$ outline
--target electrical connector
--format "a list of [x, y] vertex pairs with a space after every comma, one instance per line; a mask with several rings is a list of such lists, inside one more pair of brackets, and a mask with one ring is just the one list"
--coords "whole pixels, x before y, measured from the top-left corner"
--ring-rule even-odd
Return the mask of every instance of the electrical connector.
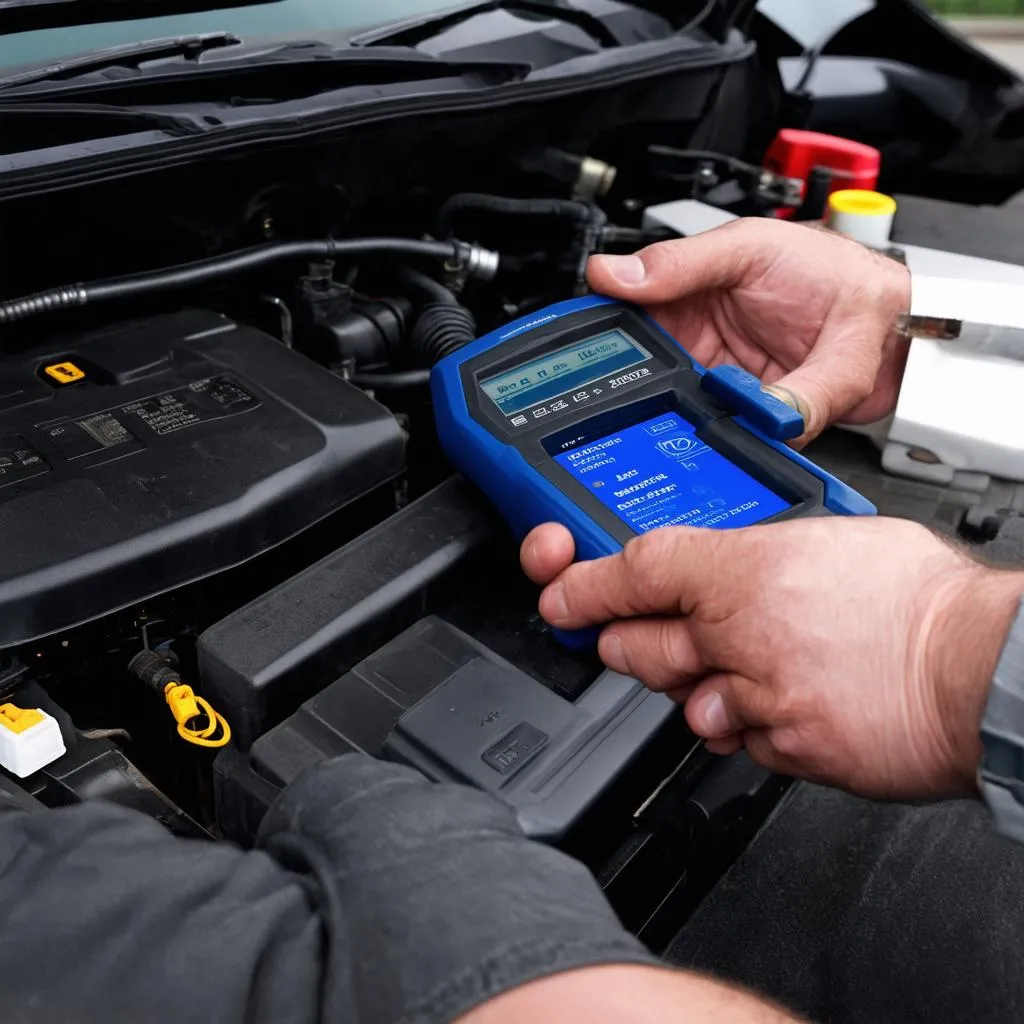
[[39, 770], [62, 756], [66, 749], [59, 725], [55, 719], [38, 708], [21, 708], [12, 703], [0, 704], [0, 765], [19, 778], [23, 778]]

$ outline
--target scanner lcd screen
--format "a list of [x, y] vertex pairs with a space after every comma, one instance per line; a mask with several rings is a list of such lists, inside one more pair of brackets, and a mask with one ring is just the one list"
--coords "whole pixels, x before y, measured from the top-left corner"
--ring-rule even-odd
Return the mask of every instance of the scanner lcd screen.
[[671, 411], [554, 455], [555, 460], [638, 535], [659, 527], [679, 525], [722, 529], [742, 527], [764, 521], [793, 507], [786, 501], [699, 439], [692, 424]]
[[539, 357], [502, 374], [481, 381], [481, 388], [506, 416], [513, 415], [540, 403], [575, 391], [587, 385], [647, 360], [652, 355], [623, 330], [616, 328]]

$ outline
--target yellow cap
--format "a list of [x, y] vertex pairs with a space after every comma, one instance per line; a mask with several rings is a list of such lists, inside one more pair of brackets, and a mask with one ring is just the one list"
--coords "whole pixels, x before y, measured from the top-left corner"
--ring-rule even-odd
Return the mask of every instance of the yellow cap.
[[44, 720], [43, 714], [37, 709], [22, 709], [11, 703], [5, 703], [0, 706], [0, 727], [17, 734], [24, 732]]
[[831, 212], [856, 216], [890, 216], [896, 213], [897, 203], [893, 198], [877, 192], [865, 190], [841, 190], [831, 194], [829, 201], [829, 208]]
[[58, 383], [63, 384], [72, 383], [83, 379], [86, 375], [84, 371], [74, 363], [69, 361], [46, 366], [44, 369], [45, 374]]

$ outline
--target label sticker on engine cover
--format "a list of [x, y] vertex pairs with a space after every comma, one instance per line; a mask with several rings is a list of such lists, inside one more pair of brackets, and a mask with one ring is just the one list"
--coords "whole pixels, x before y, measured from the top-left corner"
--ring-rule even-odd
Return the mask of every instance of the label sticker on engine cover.
[[[77, 420], [67, 420], [51, 424], [38, 424], [37, 428], [45, 434], [65, 459], [72, 460], [117, 448], [112, 454], [115, 458], [142, 448], [128, 429], [110, 413], [102, 412]], [[123, 447], [129, 444], [133, 445], [130, 449]]]
[[259, 400], [234, 381], [226, 377], [212, 377], [120, 407], [123, 413], [137, 416], [156, 434], [165, 435], [175, 431], [246, 411], [260, 405]]
[[52, 467], [19, 435], [0, 437], [0, 488], [48, 471]]

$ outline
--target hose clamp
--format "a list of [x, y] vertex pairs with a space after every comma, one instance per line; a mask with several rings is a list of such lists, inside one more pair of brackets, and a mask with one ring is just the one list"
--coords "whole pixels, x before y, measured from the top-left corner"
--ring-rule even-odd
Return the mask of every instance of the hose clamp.
[[445, 270], [458, 277], [489, 281], [495, 277], [499, 267], [500, 257], [498, 253], [473, 243], [466, 243], [455, 241], [454, 246], [454, 259], [445, 265]]

